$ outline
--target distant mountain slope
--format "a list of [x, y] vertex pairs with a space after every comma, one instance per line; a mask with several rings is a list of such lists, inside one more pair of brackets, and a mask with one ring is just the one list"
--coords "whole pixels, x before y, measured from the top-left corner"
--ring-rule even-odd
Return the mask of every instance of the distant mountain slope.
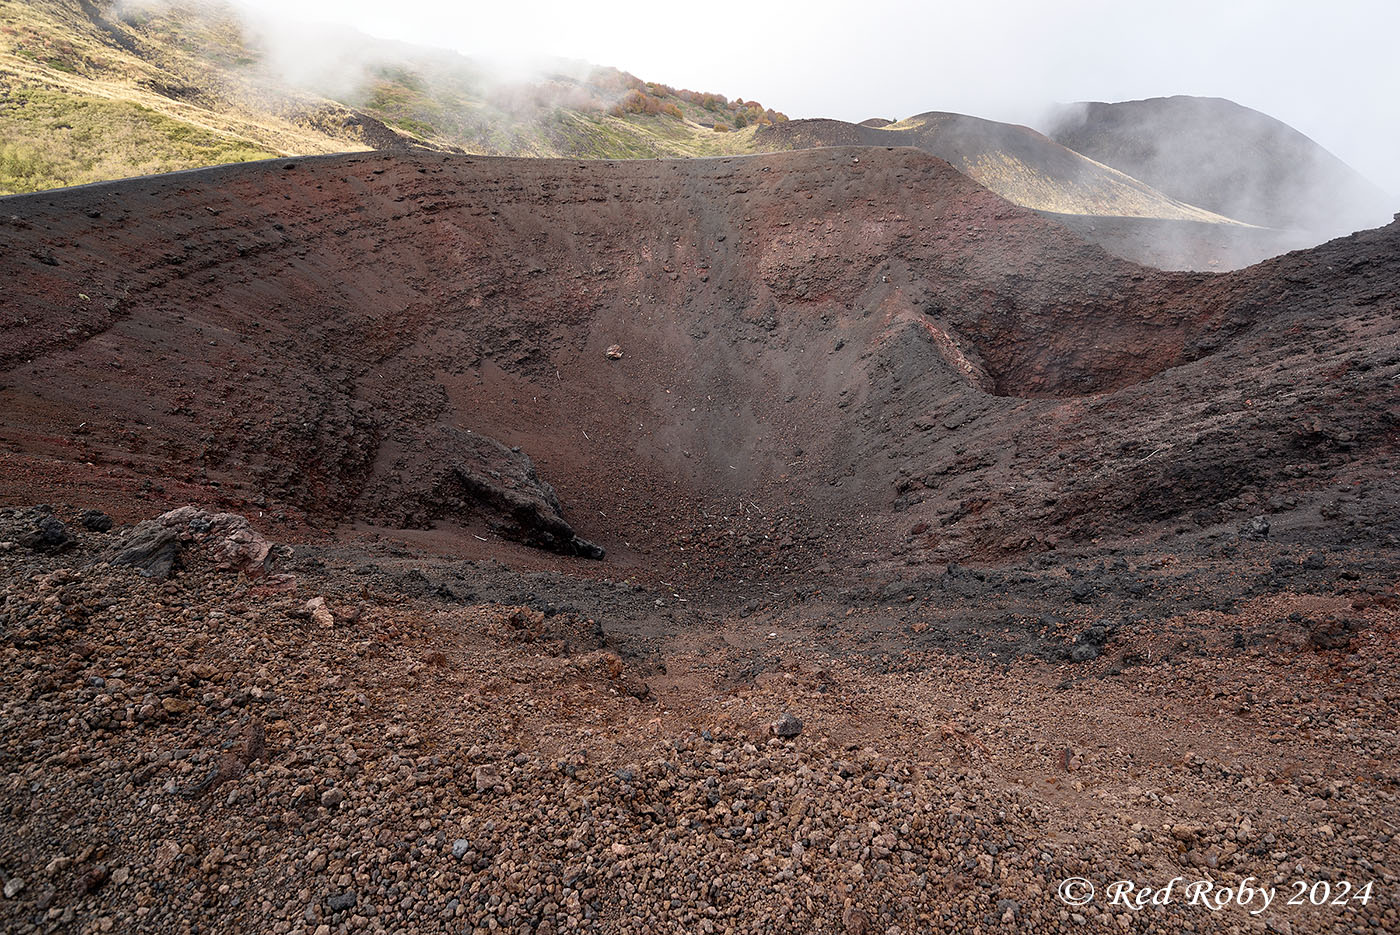
[[1120, 257], [1164, 268], [1230, 269], [1389, 219], [1385, 196], [1316, 144], [1277, 121], [1226, 101], [1175, 98], [1110, 105], [1079, 105], [1056, 116], [1052, 138], [1028, 127], [936, 111], [894, 122], [875, 117], [858, 124], [823, 119], [794, 121], [755, 102], [649, 83], [618, 70], [562, 61], [515, 79], [457, 53], [379, 40], [342, 27], [322, 27], [311, 36], [251, 21], [221, 0], [0, 0], [0, 195], [261, 158], [365, 150], [417, 150], [545, 157], [630, 158], [727, 155], [841, 145], [912, 146], [933, 154], [1009, 201], [1038, 211]]
[[1077, 103], [1057, 110], [1046, 126], [1047, 135], [1065, 146], [1146, 182], [1169, 196], [1254, 224], [1331, 235], [1380, 224], [1389, 220], [1391, 198], [1310, 138], [1275, 118], [1224, 99], [1178, 96], [1116, 103]]
[[944, 160], [1009, 201], [1032, 209], [1062, 214], [1164, 219], [1235, 225], [1231, 219], [1168, 196], [1118, 170], [1098, 163], [1026, 127], [957, 114], [930, 112], [881, 126], [870, 120], [858, 125], [835, 120], [796, 120], [761, 129], [753, 142], [759, 149], [795, 149], [837, 145], [913, 145]]
[[0, 195], [280, 155], [304, 155], [357, 150], [423, 149], [498, 154], [611, 158], [710, 155], [745, 150], [757, 127], [787, 118], [756, 103], [649, 83], [615, 70], [560, 64], [558, 72], [515, 81], [501, 81], [464, 56], [376, 40], [347, 30], [327, 31], [319, 55], [335, 62], [335, 73], [288, 76], [261, 37], [230, 8], [213, 3], [144, 5], [103, 0], [0, 0]]

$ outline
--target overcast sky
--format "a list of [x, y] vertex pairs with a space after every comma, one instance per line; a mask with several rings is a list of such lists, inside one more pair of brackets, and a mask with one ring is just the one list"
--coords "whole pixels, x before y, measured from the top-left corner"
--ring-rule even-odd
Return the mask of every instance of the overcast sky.
[[433, 0], [242, 0], [243, 4], [306, 20], [343, 23], [380, 37], [499, 56], [552, 55], [616, 66], [649, 80], [759, 101], [795, 117], [829, 116], [850, 120], [879, 116], [896, 119], [926, 110], [948, 110], [1031, 123], [1048, 103], [1081, 100], [1115, 101], [1178, 94], [1226, 97], [1284, 120], [1329, 149], [1393, 194], [1400, 189], [1400, 0], [1111, 0], [961, 0], [955, 3], [860, 0], [769, 3], [747, 0], [568, 2], [564, 0], [496, 0], [490, 3]]

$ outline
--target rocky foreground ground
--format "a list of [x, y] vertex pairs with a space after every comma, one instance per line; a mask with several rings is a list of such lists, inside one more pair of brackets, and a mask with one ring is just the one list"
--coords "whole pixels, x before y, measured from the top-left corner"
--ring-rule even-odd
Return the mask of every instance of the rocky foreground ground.
[[[1351, 573], [1337, 555], [1274, 557], [1275, 584], [1223, 611], [1185, 608], [1144, 625], [1071, 602], [1062, 628], [1046, 630], [1034, 654], [920, 644], [929, 617], [875, 601], [779, 600], [705, 612], [707, 625], [633, 631], [615, 623], [637, 606], [676, 608], [674, 596], [604, 581], [587, 601], [553, 587], [547, 578], [399, 555], [425, 584], [411, 589], [388, 572], [386, 555], [273, 544], [240, 518], [189, 510], [132, 528], [93, 512], [36, 508], [0, 513], [0, 880], [0, 930], [16, 932], [980, 932], [1383, 932], [1400, 930], [1396, 646], [1400, 615], [1383, 575]], [[1274, 903], [1212, 909], [1184, 897], [1185, 882], [1278, 887]], [[1165, 906], [1104, 905], [1114, 880], [1159, 887], [1182, 878]], [[1329, 905], [1287, 905], [1296, 881], [1327, 882]], [[1059, 888], [1070, 877], [1090, 881], [1097, 898], [1069, 906]], [[959, 599], [955, 582], [939, 600], [899, 599], [930, 614]], [[1328, 585], [1283, 572], [1312, 563]], [[476, 596], [434, 583], [448, 573]], [[896, 631], [903, 648], [868, 635]]]

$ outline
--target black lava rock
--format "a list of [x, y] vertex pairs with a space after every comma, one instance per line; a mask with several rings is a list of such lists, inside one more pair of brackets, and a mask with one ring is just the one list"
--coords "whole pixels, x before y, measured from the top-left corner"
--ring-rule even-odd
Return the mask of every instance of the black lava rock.
[[1077, 642], [1101, 647], [1107, 642], [1108, 632], [1106, 627], [1099, 625], [1095, 625], [1086, 628], [1077, 638]]
[[334, 912], [342, 911], [354, 908], [357, 902], [357, 895], [353, 892], [334, 895], [327, 898], [327, 906]]
[[135, 567], [143, 576], [163, 581], [169, 577], [177, 563], [184, 546], [178, 530], [168, 527], [152, 526], [148, 528], [138, 528], [110, 559], [111, 564]]
[[115, 524], [111, 517], [99, 510], [89, 509], [81, 515], [80, 522], [86, 529], [96, 532], [108, 532]]
[[1075, 662], [1086, 662], [1096, 658], [1102, 654], [1102, 649], [1108, 640], [1109, 632], [1108, 628], [1102, 625], [1092, 625], [1083, 630], [1076, 638], [1075, 644], [1069, 650], [1069, 658]]
[[785, 712], [781, 717], [770, 725], [770, 729], [773, 734], [781, 738], [790, 738], [798, 736], [804, 727], [803, 722], [797, 717]]
[[1269, 537], [1271, 526], [1267, 518], [1263, 516], [1255, 516], [1239, 528], [1239, 534], [1242, 539], [1261, 541]]
[[62, 551], [72, 546], [74, 541], [63, 523], [52, 515], [41, 517], [36, 523], [33, 531], [20, 538], [20, 543], [26, 547], [41, 552], [54, 553]]

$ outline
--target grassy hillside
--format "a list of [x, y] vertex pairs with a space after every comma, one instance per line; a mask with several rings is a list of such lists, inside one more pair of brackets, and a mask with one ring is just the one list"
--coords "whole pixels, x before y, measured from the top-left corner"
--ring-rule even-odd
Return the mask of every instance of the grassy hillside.
[[67, 0], [0, 0], [0, 192], [9, 193], [298, 152], [331, 152], [355, 146], [352, 139], [332, 140], [281, 113], [282, 107], [262, 108], [245, 99], [251, 87], [224, 80], [224, 69], [234, 67], [240, 50], [237, 33], [225, 24], [172, 11], [143, 27], [91, 14], [96, 7]]
[[617, 70], [562, 62], [527, 79], [506, 79], [461, 54], [378, 40], [341, 27], [326, 27], [289, 50], [289, 32], [265, 33], [265, 28], [209, 0], [0, 0], [0, 195], [258, 158], [362, 150], [426, 150], [543, 157], [634, 158], [711, 156], [829, 145], [913, 145], [933, 153], [1014, 203], [1053, 213], [1231, 223], [1227, 218], [1182, 201], [1025, 128], [954, 114], [927, 113], [896, 123], [877, 121], [859, 125], [830, 120], [792, 120], [757, 103], [651, 83]]
[[748, 150], [756, 129], [787, 118], [756, 104], [648, 83], [611, 68], [540, 76], [528, 82], [496, 82], [461, 55], [410, 48], [355, 35], [345, 54], [355, 70], [319, 84], [314, 77], [289, 84], [254, 29], [220, 6], [118, 6], [109, 0], [0, 0], [0, 193], [13, 193], [134, 175], [274, 156], [369, 149], [420, 148], [493, 154], [611, 158], [711, 155]]
[[0, 125], [0, 192], [11, 193], [80, 184], [133, 175], [167, 172], [189, 167], [266, 158], [275, 155], [272, 150], [167, 116], [138, 103], [55, 91], [38, 85], [8, 90]]
[[529, 82], [501, 83], [477, 71], [470, 61], [454, 54], [420, 51], [408, 62], [369, 65], [358, 88], [342, 97], [345, 103], [426, 144], [488, 154], [609, 158], [708, 155], [746, 150], [757, 128], [786, 120], [785, 116], [754, 103], [650, 83], [614, 69], [590, 68], [577, 75], [564, 71], [539, 76]]

